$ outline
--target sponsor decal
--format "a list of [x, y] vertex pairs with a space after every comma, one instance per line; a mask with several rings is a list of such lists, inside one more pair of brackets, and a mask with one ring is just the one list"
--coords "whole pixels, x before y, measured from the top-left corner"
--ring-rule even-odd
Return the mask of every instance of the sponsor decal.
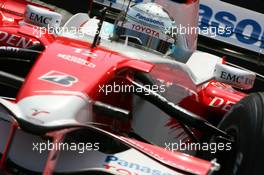
[[66, 87], [70, 87], [71, 86], [75, 83], [78, 82], [78, 79], [75, 77], [71, 75], [66, 74], [58, 71], [51, 71], [45, 74], [40, 77], [39, 76], [39, 80], [45, 81], [62, 86]]
[[[157, 38], [170, 43], [174, 43], [175, 41], [174, 39], [167, 35], [163, 33], [161, 33], [151, 28], [141, 25], [138, 23], [132, 23], [128, 22], [123, 25], [123, 27], [124, 27], [131, 30], [137, 31], [141, 33], [145, 33], [146, 34]], [[121, 23], [117, 24], [120, 26], [121, 26]]]
[[135, 17], [139, 19], [144, 21], [145, 22], [151, 23], [157, 25], [164, 26], [164, 22], [151, 18], [144, 16], [139, 13], [137, 13]]
[[31, 5], [27, 5], [26, 11], [25, 14], [25, 21], [31, 23], [35, 25], [46, 27], [49, 25], [52, 27], [56, 28], [59, 27], [62, 19], [62, 15], [58, 13], [54, 12], [44, 8], [38, 7]]
[[34, 43], [31, 39], [27, 39], [24, 37], [13, 34], [7, 33], [9, 32], [0, 31], [0, 43], [5, 43], [1, 45], [4, 45], [13, 46], [21, 48], [26, 48], [33, 45]]
[[243, 89], [251, 89], [253, 86], [255, 81], [256, 75], [255, 73], [243, 70], [226, 65], [222, 64], [217, 64], [215, 67], [214, 76], [217, 81], [223, 82], [238, 88]]
[[41, 114], [50, 114], [50, 112], [44, 110], [32, 108], [31, 111], [32, 109], [32, 114], [30, 114], [34, 117], [37, 116]]
[[90, 51], [90, 50], [78, 48], [74, 48], [74, 52], [83, 56], [91, 57], [92, 58], [96, 58], [98, 55]]
[[246, 77], [233, 74], [223, 71], [222, 70], [220, 74], [220, 78], [227, 81], [231, 81], [231, 82], [240, 84], [245, 83], [246, 85], [250, 85], [252, 86], [254, 85], [254, 81], [253, 80]]
[[64, 54], [59, 53], [57, 56], [59, 58], [75, 63], [85, 66], [92, 68], [95, 68], [96, 66], [95, 64], [83, 58], [77, 57], [72, 55]]
[[231, 108], [235, 103], [235, 102], [223, 99], [223, 98], [218, 97], [214, 97], [210, 103], [209, 102], [209, 106], [217, 108], [219, 108], [224, 111], [229, 111]]
[[[258, 52], [264, 48], [264, 32], [262, 14], [255, 15], [253, 19], [253, 14], [256, 12], [238, 7], [230, 4], [221, 2], [216, 2], [219, 4], [213, 4], [205, 0], [203, 0], [200, 6], [200, 18], [199, 22], [200, 22], [199, 26], [201, 29], [211, 27], [215, 27], [220, 28], [221, 26], [225, 26], [225, 28], [231, 28], [231, 32], [227, 31], [223, 33], [217, 33], [217, 39], [229, 42], [231, 38], [235, 41], [232, 44], [240, 46], [244, 48], [252, 50]], [[248, 47], [248, 45], [252, 45], [252, 47]], [[231, 8], [234, 7], [234, 9]]]
[[154, 36], [158, 38], [160, 37], [160, 33], [148, 27], [137, 24], [132, 24], [132, 30], [135, 30], [140, 32], [145, 33], [151, 36]]
[[[31, 12], [29, 16], [29, 19], [37, 23], [40, 23], [48, 25], [52, 20], [52, 17], [48, 17], [44, 16]], [[59, 21], [56, 22], [59, 23]]]
[[[139, 163], [132, 162], [125, 160], [119, 158], [119, 157], [111, 155], [110, 155], [106, 157], [104, 167], [109, 170], [115, 171], [121, 174], [128, 175], [140, 175], [144, 174], [151, 175], [172, 175], [172, 174], [164, 172], [160, 170], [158, 170], [153, 167], [151, 167], [139, 164]], [[179, 174], [175, 172], [177, 174], [173, 174], [175, 175]]]

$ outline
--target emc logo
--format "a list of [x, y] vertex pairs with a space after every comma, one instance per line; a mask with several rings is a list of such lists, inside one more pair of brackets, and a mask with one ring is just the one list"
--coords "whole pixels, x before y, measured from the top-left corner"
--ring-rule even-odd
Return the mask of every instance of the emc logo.
[[52, 22], [52, 17], [46, 17], [35, 13], [31, 12], [29, 16], [29, 19], [35, 22], [39, 23], [46, 24], [46, 25], [50, 23], [51, 20]]

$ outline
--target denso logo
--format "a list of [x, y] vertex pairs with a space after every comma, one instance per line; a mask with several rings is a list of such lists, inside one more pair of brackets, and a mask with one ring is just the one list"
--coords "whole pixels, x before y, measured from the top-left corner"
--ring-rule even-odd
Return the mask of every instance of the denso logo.
[[46, 17], [35, 13], [31, 12], [29, 18], [31, 20], [38, 23], [47, 24], [45, 25], [50, 24], [48, 23], [53, 20], [52, 19], [51, 17]]
[[210, 103], [209, 102], [209, 106], [216, 108], [220, 108], [222, 110], [226, 112], [230, 110], [235, 103], [235, 102], [227, 100], [226, 100], [223, 98], [218, 97], [214, 97]]
[[[35, 43], [30, 39], [28, 39], [24, 37], [17, 35], [9, 33], [4, 31], [0, 31], [0, 44], [3, 45], [13, 46], [22, 48], [26, 48], [33, 45]], [[36, 42], [37, 44], [37, 41]]]
[[150, 18], [144, 16], [139, 13], [137, 13], [136, 16], [138, 19], [148, 22], [158, 25], [164, 26], [164, 22], [163, 22]]
[[[217, 27], [225, 25], [225, 28], [230, 27], [232, 32], [218, 33], [217, 34], [217, 35], [225, 38], [229, 38], [234, 36], [241, 44], [245, 44], [254, 45], [259, 43], [257, 42], [260, 42], [259, 46], [260, 48], [264, 48], [264, 36], [263, 29], [260, 23], [253, 19], [251, 19], [247, 18], [246, 14], [251, 12], [247, 10], [244, 11], [241, 11], [240, 16], [244, 16], [245, 19], [244, 19], [240, 17], [240, 18], [231, 12], [220, 10], [217, 12], [215, 14], [213, 9], [207, 5], [201, 3], [200, 8], [200, 26], [198, 27], [202, 28], [200, 29], [207, 28], [210, 26]], [[246, 30], [248, 36], [245, 36]], [[219, 4], [220, 7], [224, 5], [220, 4]], [[232, 10], [230, 6], [230, 11]], [[242, 46], [245, 47], [247, 46]]]

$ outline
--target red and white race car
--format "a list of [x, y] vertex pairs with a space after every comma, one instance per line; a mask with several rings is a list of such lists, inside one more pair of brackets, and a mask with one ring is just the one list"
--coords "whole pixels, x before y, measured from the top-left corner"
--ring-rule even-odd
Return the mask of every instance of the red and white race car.
[[[264, 97], [262, 93], [248, 95], [242, 92], [253, 87], [256, 75], [251, 72], [226, 65], [224, 59], [201, 51], [194, 51], [190, 41], [196, 41], [195, 37], [177, 33], [175, 29], [180, 25], [162, 6], [154, 3], [139, 3], [120, 13], [114, 24], [104, 21], [108, 8], [102, 10], [100, 19], [91, 18], [86, 14], [80, 13], [73, 16], [61, 27], [62, 15], [46, 7], [20, 0], [1, 0], [0, 23], [0, 66], [0, 90], [3, 95], [0, 99], [0, 171], [9, 174], [101, 174], [134, 175], [223, 174], [261, 174], [262, 170], [264, 137], [263, 136], [264, 113], [263, 109]], [[186, 4], [182, 2], [178, 5], [185, 10], [190, 6], [197, 7], [198, 1], [188, 1]], [[19, 89], [13, 94], [14, 98], [4, 96], [6, 89]], [[22, 78], [18, 71], [28, 69]]]

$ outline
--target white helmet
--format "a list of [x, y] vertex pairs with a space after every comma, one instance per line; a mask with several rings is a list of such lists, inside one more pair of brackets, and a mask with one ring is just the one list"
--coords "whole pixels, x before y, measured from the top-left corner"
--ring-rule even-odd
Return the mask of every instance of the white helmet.
[[130, 42], [136, 44], [141, 45], [146, 48], [160, 52], [164, 54], [169, 50], [176, 41], [177, 36], [171, 36], [168, 32], [176, 25], [174, 20], [170, 16], [166, 10], [165, 10], [159, 5], [155, 3], [140, 3], [134, 5], [130, 7], [126, 14], [125, 12], [121, 12], [118, 17], [115, 23], [115, 31], [114, 35], [118, 38], [124, 38], [128, 37]]

